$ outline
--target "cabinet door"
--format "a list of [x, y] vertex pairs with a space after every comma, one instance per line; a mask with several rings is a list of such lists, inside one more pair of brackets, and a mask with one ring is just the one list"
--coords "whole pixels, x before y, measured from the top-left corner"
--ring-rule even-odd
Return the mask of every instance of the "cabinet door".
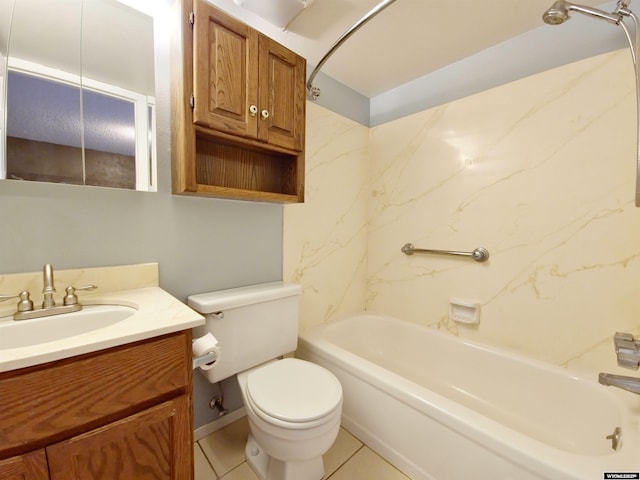
[[188, 394], [95, 430], [47, 447], [47, 455], [51, 480], [191, 480], [193, 468], [193, 443], [190, 418], [190, 403]]
[[260, 34], [259, 39], [260, 54], [259, 59], [259, 97], [260, 119], [258, 125], [258, 138], [263, 141], [293, 150], [302, 151], [304, 146], [306, 94], [305, 88], [306, 60], [285, 47], [265, 36]]
[[43, 449], [23, 455], [9, 458], [4, 460], [0, 460], [0, 478], [4, 480], [48, 480], [49, 478], [45, 452]]
[[194, 7], [194, 93], [195, 99], [193, 117], [195, 124], [240, 136], [256, 138], [257, 134], [258, 84], [257, 72], [258, 56], [258, 33], [246, 25], [222, 13], [202, 0], [194, 0]]

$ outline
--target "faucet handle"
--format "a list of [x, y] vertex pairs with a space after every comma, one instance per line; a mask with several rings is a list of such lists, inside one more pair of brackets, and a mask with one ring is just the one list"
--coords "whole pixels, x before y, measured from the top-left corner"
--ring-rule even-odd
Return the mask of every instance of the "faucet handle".
[[616, 332], [614, 338], [614, 344], [617, 357], [617, 361], [619, 366], [632, 369], [638, 369], [640, 366], [640, 342], [636, 340], [633, 335], [626, 333]]
[[628, 333], [616, 332], [614, 336], [614, 344], [617, 350], [621, 348], [633, 350], [638, 350], [638, 345], [633, 335]]
[[637, 353], [626, 353], [627, 351], [618, 353], [617, 358], [617, 362], [618, 366], [630, 369], [637, 370], [640, 366], [640, 360]]
[[33, 310], [33, 302], [30, 298], [30, 295], [28, 291], [23, 291], [16, 295], [0, 295], [0, 301], [3, 301], [15, 298], [21, 298], [17, 305], [17, 312], [24, 312]]
[[74, 305], [78, 303], [78, 298], [75, 292], [78, 291], [94, 291], [98, 286], [90, 284], [85, 286], [77, 287], [70, 286], [65, 289], [66, 294], [63, 300], [64, 305]]

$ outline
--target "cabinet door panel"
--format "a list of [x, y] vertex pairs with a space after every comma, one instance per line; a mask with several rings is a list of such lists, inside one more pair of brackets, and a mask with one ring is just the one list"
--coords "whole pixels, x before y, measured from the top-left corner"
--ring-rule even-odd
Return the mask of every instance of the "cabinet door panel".
[[47, 464], [44, 450], [39, 450], [34, 452], [20, 456], [10, 458], [0, 461], [0, 478], [4, 480], [49, 480]]
[[293, 150], [302, 151], [304, 143], [306, 94], [305, 85], [306, 61], [301, 57], [266, 36], [260, 35], [259, 39], [260, 53], [259, 59], [260, 65], [259, 83], [260, 110], [266, 109], [269, 116], [265, 119], [261, 117], [258, 124], [258, 138], [263, 141]]
[[257, 116], [250, 113], [250, 105], [257, 105], [257, 32], [246, 25], [221, 13], [202, 0], [195, 0], [194, 5], [195, 18], [194, 29], [194, 92], [195, 100], [193, 117], [196, 124], [237, 135], [248, 137], [256, 137]]
[[105, 424], [105, 418], [122, 418], [127, 414], [190, 390], [190, 371], [191, 367], [190, 348], [191, 341], [183, 332], [152, 339], [133, 345], [126, 345], [102, 352], [98, 352], [59, 361], [47, 366], [29, 368], [19, 372], [0, 372], [0, 388], [3, 403], [0, 409], [0, 452], [6, 456], [23, 453], [28, 443], [49, 444]]
[[193, 446], [191, 429], [189, 396], [185, 395], [172, 401], [167, 402], [117, 422], [48, 447], [47, 451], [51, 480], [190, 480], [192, 472], [192, 452]]

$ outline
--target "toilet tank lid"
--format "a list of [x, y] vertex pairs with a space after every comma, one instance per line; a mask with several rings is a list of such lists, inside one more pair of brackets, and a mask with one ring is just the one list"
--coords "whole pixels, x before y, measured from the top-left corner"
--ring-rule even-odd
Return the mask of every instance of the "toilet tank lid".
[[253, 285], [211, 292], [192, 295], [188, 297], [187, 302], [190, 307], [202, 314], [207, 314], [245, 306], [249, 305], [282, 298], [300, 295], [301, 291], [301, 285], [279, 281], [275, 282]]

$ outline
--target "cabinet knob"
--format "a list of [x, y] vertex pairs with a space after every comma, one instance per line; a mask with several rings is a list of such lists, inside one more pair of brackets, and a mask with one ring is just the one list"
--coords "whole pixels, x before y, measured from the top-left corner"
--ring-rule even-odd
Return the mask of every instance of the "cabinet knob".
[[264, 120], [268, 119], [269, 115], [269, 114], [268, 110], [264, 109], [261, 112], [261, 119]]
[[250, 116], [255, 117], [258, 111], [258, 109], [256, 105], [250, 105], [249, 110], [249, 112]]

